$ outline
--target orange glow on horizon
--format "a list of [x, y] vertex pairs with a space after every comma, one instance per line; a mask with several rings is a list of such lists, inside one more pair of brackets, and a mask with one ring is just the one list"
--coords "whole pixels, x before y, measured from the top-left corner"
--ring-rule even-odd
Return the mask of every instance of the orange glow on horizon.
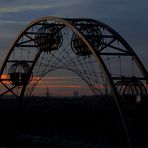
[[1, 79], [2, 79], [4, 84], [10, 84], [10, 81], [7, 79], [11, 79], [10, 78], [8, 74], [3, 74], [1, 75]]
[[[66, 97], [64, 96], [74, 96], [74, 92], [77, 91], [80, 96], [85, 95], [94, 95], [92, 94], [94, 93], [89, 90], [88, 89], [80, 90], [76, 88], [77, 89], [66, 89], [68, 90], [63, 89], [59, 89], [55, 88], [56, 89], [49, 88], [49, 96]], [[45, 89], [37, 88], [39, 89], [35, 89], [32, 94], [34, 96], [46, 96], [47, 90]]]
[[2, 74], [1, 79], [9, 79], [10, 78], [8, 74]]
[[[91, 94], [91, 93], [90, 89], [88, 85], [80, 81], [80, 79], [76, 77], [71, 77], [61, 76], [63, 77], [57, 76], [46, 76], [41, 79], [37, 85], [36, 87], [35, 85], [34, 95], [45, 95], [46, 93], [46, 88], [49, 88], [49, 92], [50, 90], [52, 95], [53, 93], [53, 96], [61, 96], [59, 95], [66, 96], [73, 95], [74, 90], [75, 91], [78, 91], [81, 95], [86, 94]], [[7, 74], [2, 74], [1, 79], [3, 82], [5, 84], [9, 86], [11, 83], [9, 79], [10, 79], [10, 76]], [[106, 87], [102, 84], [95, 84], [97, 85], [93, 86], [100, 90], [105, 88]], [[41, 78], [37, 76], [34, 76], [31, 81], [30, 84], [35, 83], [35, 81], [39, 80]], [[28, 84], [28, 88], [30, 87]]]
[[64, 85], [39, 85], [35, 87], [38, 88], [48, 88], [46, 87], [51, 88], [81, 88], [81, 85], [68, 85], [62, 84]]

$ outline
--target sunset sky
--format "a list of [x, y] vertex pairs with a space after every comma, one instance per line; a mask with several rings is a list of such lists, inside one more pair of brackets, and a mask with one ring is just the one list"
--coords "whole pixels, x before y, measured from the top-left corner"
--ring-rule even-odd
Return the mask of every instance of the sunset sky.
[[[72, 17], [75, 18], [84, 17], [88, 17], [96, 19], [101, 21], [109, 25], [122, 35], [128, 42], [139, 56], [148, 70], [148, 60], [147, 62], [148, 53], [148, 0], [89, 0], [0, 0], [0, 53], [1, 57], [0, 61], [1, 65], [10, 46], [12, 45], [13, 41], [17, 35], [17, 33], [21, 31], [28, 23], [34, 19], [44, 16]], [[78, 87], [80, 85], [74, 84]], [[65, 83], [65, 88], [67, 85]]]

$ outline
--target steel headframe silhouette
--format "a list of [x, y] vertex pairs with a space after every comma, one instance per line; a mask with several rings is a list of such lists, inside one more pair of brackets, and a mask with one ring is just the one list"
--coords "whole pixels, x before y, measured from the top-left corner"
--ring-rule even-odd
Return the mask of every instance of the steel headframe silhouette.
[[[146, 82], [148, 78], [148, 73], [140, 60], [134, 51], [129, 45], [117, 32], [107, 25], [101, 22], [92, 19], [82, 18], [76, 19], [52, 17], [43, 17], [33, 21], [20, 33], [11, 47], [7, 56], [2, 66], [0, 73], [1, 78], [0, 79], [1, 84], [5, 87], [4, 91], [1, 91], [1, 96], [9, 92], [18, 98], [25, 96], [30, 96], [38, 82], [49, 72], [59, 69], [65, 69], [73, 72], [85, 81], [93, 92], [98, 95], [108, 93], [112, 94], [115, 96], [127, 94], [143, 95], [147, 94], [146, 86]], [[131, 86], [126, 91], [127, 86]]]
[[38, 82], [50, 72], [60, 69], [65, 69], [73, 72], [88, 84], [90, 88], [96, 95], [109, 93], [114, 96], [114, 99], [119, 110], [127, 136], [128, 133], [124, 117], [121, 111], [119, 100], [120, 96], [129, 94], [136, 95], [143, 95], [147, 94], [146, 86], [148, 78], [148, 73], [140, 60], [134, 51], [126, 41], [114, 30], [109, 26], [99, 21], [87, 18], [71, 19], [73, 18], [60, 18], [47, 16], [35, 20], [30, 23], [18, 36], [11, 47], [7, 56], [2, 66], [0, 73], [0, 84], [5, 88], [1, 93], [1, 97], [5, 94], [10, 93], [15, 96], [18, 100], [23, 98], [25, 96], [30, 96]]

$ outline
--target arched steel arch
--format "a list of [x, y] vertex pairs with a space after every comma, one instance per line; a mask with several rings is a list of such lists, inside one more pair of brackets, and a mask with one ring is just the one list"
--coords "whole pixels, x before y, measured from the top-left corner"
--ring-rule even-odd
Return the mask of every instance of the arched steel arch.
[[[119, 95], [115, 86], [115, 82], [113, 81], [120, 80], [122, 76], [120, 76], [116, 77], [112, 76], [111, 72], [107, 66], [103, 58], [105, 56], [130, 56], [135, 62], [138, 67], [138, 68], [141, 73], [140, 77], [137, 77], [138, 79], [143, 80], [147, 80], [148, 76], [148, 74], [142, 63], [134, 51], [126, 41], [114, 30], [109, 26], [101, 22], [94, 20], [85, 18], [81, 19], [60, 18], [54, 17], [42, 17], [30, 23], [18, 36], [11, 47], [7, 56], [3, 64], [0, 73], [1, 77], [4, 72], [4, 70], [8, 62], [12, 63], [9, 59], [12, 54], [14, 50], [14, 48], [19, 47], [19, 41], [25, 36], [29, 38], [27, 31], [33, 27], [37, 25], [41, 26], [48, 21], [54, 21], [59, 23], [63, 28], [66, 26], [68, 27], [81, 38], [86, 45], [90, 51], [96, 58], [96, 60], [103, 73], [109, 84], [115, 97]], [[96, 26], [95, 27], [102, 32], [105, 30], [110, 34], [103, 34], [99, 35], [102, 36], [99, 38], [108, 39], [112, 39], [107, 43], [102, 40], [100, 44], [103, 46], [100, 49], [96, 49], [91, 43], [89, 39], [86, 37], [85, 33], [81, 30], [80, 26], [85, 24], [89, 25], [92, 27]], [[33, 63], [29, 65], [32, 67], [31, 68], [30, 73], [30, 75], [33, 70], [36, 63], [42, 52], [41, 50], [38, 50], [36, 54], [36, 55], [32, 61], [27, 61]], [[113, 43], [117, 41], [123, 46], [123, 49], [114, 46]], [[108, 47], [114, 48], [111, 52], [104, 52], [104, 50]], [[25, 91], [26, 86], [25, 85], [22, 89], [21, 96], [23, 96]], [[1, 80], [2, 85], [5, 80], [1, 79]], [[14, 94], [11, 88], [9, 90]], [[21, 45], [23, 42], [20, 45], [20, 47], [24, 45]], [[118, 52], [113, 52], [113, 51], [114, 50]], [[17, 61], [17, 58], [14, 60]], [[32, 40], [34, 39], [30, 39], [30, 41]], [[30, 45], [26, 45], [26, 47], [28, 46]], [[5, 87], [8, 89], [6, 85]], [[32, 44], [30, 47], [33, 46]]]
[[[124, 39], [114, 30], [109, 26], [101, 22], [91, 19], [84, 18], [80, 19], [61, 18], [55, 17], [42, 17], [31, 22], [18, 36], [11, 47], [7, 56], [2, 66], [0, 73], [0, 80], [1, 84], [5, 87], [5, 91], [1, 92], [1, 96], [9, 92], [11, 93], [19, 99], [23, 98], [24, 94], [26, 95], [26, 90], [30, 89], [29, 95], [33, 89], [41, 79], [48, 73], [57, 69], [66, 69], [72, 71], [84, 80], [95, 93], [100, 91], [97, 85], [100, 83], [99, 78], [100, 74], [103, 77], [101, 82], [105, 79], [107, 80], [106, 87], [110, 87], [112, 94], [113, 94], [123, 122], [126, 132], [128, 133], [125, 122], [123, 114], [122, 114], [118, 100], [120, 96], [117, 89], [115, 84], [119, 81], [124, 77], [129, 78], [136, 77], [140, 81], [142, 81], [144, 85], [148, 78], [148, 74], [142, 63], [134, 51]], [[10, 74], [10, 69], [16, 69], [18, 64], [21, 68], [25, 65], [24, 63], [30, 67], [25, 68], [26, 73], [29, 78], [33, 77], [31, 82], [29, 84], [28, 82], [24, 83], [16, 80], [16, 76]], [[49, 45], [47, 40], [51, 40], [49, 37], [49, 34], [53, 39], [57, 39], [56, 43], [58, 44], [58, 45]], [[48, 49], [44, 47], [43, 42], [47, 46], [52, 49]], [[62, 49], [61, 55], [56, 54]], [[5, 74], [10, 76], [5, 78], [3, 76]], [[129, 64], [130, 66], [129, 61], [132, 63], [130, 68]], [[68, 56], [73, 59], [67, 59]], [[62, 43], [60, 45], [57, 42], [57, 41]], [[57, 29], [61, 31], [57, 33]], [[14, 82], [10, 79], [14, 78]], [[132, 69], [131, 73], [128, 72]], [[16, 89], [18, 89], [16, 94]], [[54, 63], [51, 61], [54, 60]], [[39, 69], [38, 71], [35, 69]]]

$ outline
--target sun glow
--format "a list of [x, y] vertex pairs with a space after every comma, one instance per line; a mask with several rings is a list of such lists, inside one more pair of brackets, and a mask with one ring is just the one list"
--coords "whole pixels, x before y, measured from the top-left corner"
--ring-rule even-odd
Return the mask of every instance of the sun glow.
[[[46, 95], [46, 92], [47, 88], [49, 89], [50, 93], [54, 96], [72, 96], [74, 91], [78, 91], [80, 95], [88, 94], [92, 94], [92, 93], [89, 88], [86, 84], [81, 82], [78, 77], [72, 76], [68, 77], [64, 76], [47, 76], [45, 77], [39, 81], [38, 86], [37, 84], [33, 93], [35, 95]], [[10, 76], [7, 74], [3, 74], [1, 77], [2, 82], [7, 85], [13, 85], [10, 82]], [[33, 77], [31, 81], [28, 86], [33, 84], [39, 77]], [[101, 84], [99, 84], [95, 86], [97, 89], [104, 89], [105, 86]]]

